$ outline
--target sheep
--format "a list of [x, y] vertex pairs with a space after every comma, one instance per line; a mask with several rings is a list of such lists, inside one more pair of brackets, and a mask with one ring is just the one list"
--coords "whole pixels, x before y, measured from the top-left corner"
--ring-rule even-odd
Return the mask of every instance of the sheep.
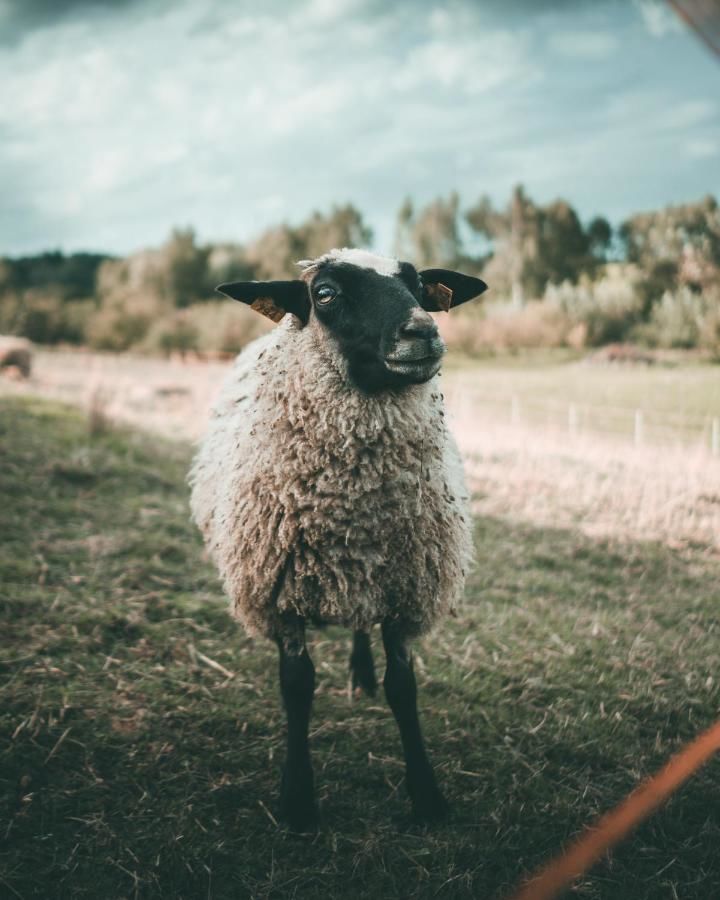
[[33, 353], [32, 344], [27, 339], [13, 336], [0, 336], [0, 369], [4, 369], [8, 373], [13, 373], [12, 377], [29, 378], [32, 370], [32, 357]]
[[453, 308], [481, 294], [487, 288], [482, 280], [444, 269], [416, 270], [412, 264], [346, 247], [303, 262], [299, 280], [225, 283], [217, 289], [280, 324], [250, 345], [237, 358], [217, 402], [190, 472], [192, 513], [221, 576], [235, 615], [250, 634], [267, 636], [278, 644], [281, 693], [287, 717], [287, 753], [281, 782], [279, 815], [295, 831], [316, 827], [317, 813], [307, 732], [316, 676], [305, 642], [305, 625], [339, 624], [355, 631], [350, 662], [353, 686], [373, 696], [376, 682], [369, 637], [373, 625], [380, 624], [386, 657], [384, 692], [398, 724], [406, 762], [406, 783], [415, 820], [427, 823], [442, 817], [448, 810], [424, 746], [418, 718], [410, 639], [423, 634], [459, 601], [472, 555], [471, 524], [461, 460], [445, 422], [438, 375], [445, 346], [429, 313]]

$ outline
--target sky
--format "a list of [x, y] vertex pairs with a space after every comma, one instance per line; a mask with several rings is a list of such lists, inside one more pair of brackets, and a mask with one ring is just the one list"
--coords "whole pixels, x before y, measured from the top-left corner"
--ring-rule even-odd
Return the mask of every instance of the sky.
[[374, 230], [376, 250], [391, 251], [396, 211], [407, 195], [419, 205], [456, 189], [465, 208], [484, 193], [503, 206], [513, 185], [521, 182], [537, 202], [566, 197], [585, 220], [602, 213], [616, 224], [633, 212], [720, 193], [720, 63], [661, 0], [395, 0], [262, 0], [0, 0], [0, 255], [15, 255], [53, 248], [121, 253], [162, 243], [173, 226], [194, 226], [200, 241], [246, 241], [271, 224], [302, 221], [312, 210], [352, 201]]

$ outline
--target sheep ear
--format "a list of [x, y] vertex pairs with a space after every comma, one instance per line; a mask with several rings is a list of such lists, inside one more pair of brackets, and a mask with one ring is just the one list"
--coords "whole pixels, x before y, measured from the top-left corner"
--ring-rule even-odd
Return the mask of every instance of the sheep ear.
[[482, 294], [487, 288], [486, 283], [478, 278], [465, 275], [451, 270], [441, 269], [426, 269], [419, 273], [423, 286], [423, 298], [421, 304], [428, 312], [447, 311], [468, 301]]
[[301, 279], [292, 281], [240, 282], [220, 284], [215, 290], [246, 304], [252, 309], [278, 323], [288, 312], [295, 315], [303, 324], [307, 324], [310, 308], [307, 285]]

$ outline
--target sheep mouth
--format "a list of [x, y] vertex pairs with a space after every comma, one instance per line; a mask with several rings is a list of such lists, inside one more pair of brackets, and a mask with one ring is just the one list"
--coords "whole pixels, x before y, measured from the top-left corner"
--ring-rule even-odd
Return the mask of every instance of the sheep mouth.
[[440, 337], [435, 337], [429, 340], [400, 341], [384, 359], [385, 365], [389, 371], [410, 377], [414, 380], [426, 380], [433, 376], [440, 369], [442, 358], [446, 350], [446, 346]]
[[388, 370], [395, 374], [405, 376], [414, 381], [424, 381], [428, 380], [436, 374], [440, 370], [442, 359], [442, 355], [434, 355], [410, 359], [406, 358], [390, 357], [385, 357], [385, 365]]

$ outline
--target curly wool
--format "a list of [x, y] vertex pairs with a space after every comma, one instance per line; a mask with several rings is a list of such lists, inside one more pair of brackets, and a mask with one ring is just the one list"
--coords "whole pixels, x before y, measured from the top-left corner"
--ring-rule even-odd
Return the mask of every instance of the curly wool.
[[440, 615], [453, 609], [460, 596], [471, 557], [470, 519], [461, 461], [444, 419], [442, 398], [437, 379], [399, 391], [365, 396], [349, 383], [344, 361], [316, 319], [303, 328], [289, 315], [277, 329], [247, 347], [239, 356], [215, 406], [209, 428], [191, 469], [192, 511], [222, 577], [235, 614], [250, 634], [276, 635], [281, 614], [292, 610], [313, 622], [335, 623], [362, 630], [388, 618], [399, 620], [411, 636], [426, 632]]

